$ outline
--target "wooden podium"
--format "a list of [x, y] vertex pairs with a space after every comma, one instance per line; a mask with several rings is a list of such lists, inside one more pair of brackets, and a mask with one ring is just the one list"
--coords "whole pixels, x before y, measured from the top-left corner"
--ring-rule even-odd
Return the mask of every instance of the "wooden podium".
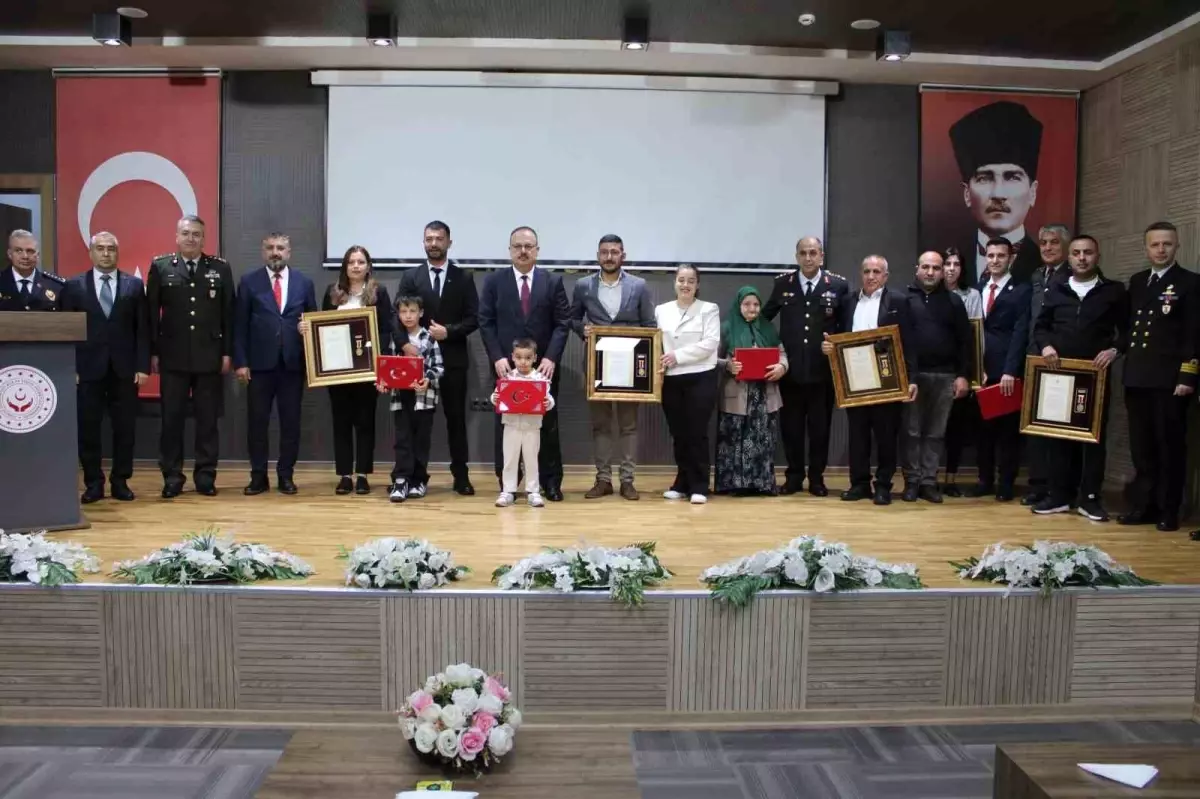
[[77, 406], [75, 372], [75, 342], [86, 339], [86, 315], [82, 313], [40, 312], [0, 312], [0, 528], [8, 532], [68, 529], [88, 526], [80, 508], [78, 482]]

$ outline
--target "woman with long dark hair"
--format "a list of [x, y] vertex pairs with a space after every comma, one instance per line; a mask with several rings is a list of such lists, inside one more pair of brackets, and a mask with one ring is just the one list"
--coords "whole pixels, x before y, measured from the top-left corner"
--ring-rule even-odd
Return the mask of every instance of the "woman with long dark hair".
[[[955, 400], [952, 404], [944, 439], [946, 456], [946, 479], [943, 491], [944, 496], [959, 497], [963, 494], [956, 482], [957, 475], [962, 453], [968, 443], [975, 443], [980, 420], [977, 401], [970, 392], [965, 397]], [[981, 319], [983, 310], [982, 296], [976, 288], [961, 285], [963, 274], [963, 261], [958, 249], [951, 247], [944, 252], [944, 282], [947, 289], [958, 294], [963, 301], [969, 319]]]

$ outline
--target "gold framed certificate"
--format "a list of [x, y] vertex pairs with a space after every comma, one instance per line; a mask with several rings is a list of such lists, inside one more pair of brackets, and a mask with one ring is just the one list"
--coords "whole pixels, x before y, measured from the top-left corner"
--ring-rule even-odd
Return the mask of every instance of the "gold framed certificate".
[[1060, 359], [1058, 369], [1050, 370], [1042, 356], [1027, 356], [1026, 361], [1020, 431], [1025, 434], [1095, 443], [1100, 442], [1108, 369], [1098, 369], [1090, 360], [1072, 359]]
[[973, 336], [969, 369], [969, 378], [970, 389], [977, 390], [983, 387], [984, 383], [984, 332], [982, 319], [970, 319]]
[[615, 326], [591, 326], [587, 337], [586, 400], [628, 402], [661, 402], [662, 378], [658, 368], [662, 355], [662, 333], [658, 328]]
[[308, 387], [316, 387], [376, 381], [375, 358], [381, 351], [375, 307], [358, 308], [304, 313], [302, 318], [309, 322], [309, 333], [305, 336], [306, 374]]
[[909, 383], [898, 326], [892, 325], [871, 330], [831, 335], [829, 341], [835, 349], [829, 357], [838, 407], [845, 408], [887, 403], [907, 400]]

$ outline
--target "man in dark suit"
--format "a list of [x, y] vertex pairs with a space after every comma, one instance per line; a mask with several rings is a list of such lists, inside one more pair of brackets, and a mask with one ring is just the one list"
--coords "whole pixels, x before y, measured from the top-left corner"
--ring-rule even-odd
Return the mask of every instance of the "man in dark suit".
[[17, 229], [9, 234], [7, 253], [11, 268], [0, 271], [0, 311], [55, 311], [60, 309], [61, 297], [66, 281], [57, 276], [38, 269], [39, 253], [38, 241], [30, 231]]
[[[988, 241], [986, 249], [989, 276], [977, 285], [983, 301], [984, 317], [984, 386], [999, 385], [1002, 395], [1011, 396], [1016, 390], [1016, 381], [1023, 376], [1025, 355], [1028, 345], [1032, 288], [1029, 283], [1020, 283], [1011, 275], [1010, 268], [1013, 259], [1011, 243], [1002, 237]], [[995, 495], [996, 501], [1007, 502], [1014, 498], [1014, 484], [1019, 466], [1020, 435], [1019, 430], [1020, 414], [1012, 413], [981, 422], [978, 447], [979, 481], [969, 495], [977, 497]]]
[[272, 233], [263, 239], [262, 252], [265, 268], [255, 269], [241, 278], [235, 307], [233, 361], [237, 379], [248, 388], [248, 445], [251, 464], [251, 481], [244, 489], [245, 495], [256, 495], [267, 491], [268, 433], [272, 405], [276, 405], [279, 421], [279, 457], [277, 463], [278, 491], [292, 496], [298, 492], [292, 477], [299, 450], [301, 404], [304, 387], [304, 344], [297, 327], [303, 313], [317, 310], [314, 286], [310, 279], [289, 267], [291, 253], [289, 236], [281, 233]]
[[840, 332], [838, 309], [850, 289], [845, 279], [823, 269], [824, 254], [821, 240], [815, 237], [804, 237], [796, 244], [796, 259], [800, 269], [777, 277], [762, 314], [770, 321], [779, 316], [780, 337], [788, 357], [788, 370], [780, 384], [783, 406], [780, 414], [781, 434], [788, 463], [782, 494], [793, 494], [802, 490], [805, 473], [805, 435], [808, 439], [807, 453], [809, 493], [820, 498], [828, 495], [823, 476], [828, 459], [829, 440], [835, 396], [828, 359], [821, 351], [824, 334]]
[[61, 310], [86, 313], [87, 339], [76, 345], [79, 456], [84, 475], [85, 490], [80, 500], [84, 505], [104, 498], [105, 475], [102, 470], [102, 420], [107, 408], [112, 429], [111, 497], [129, 502], [136, 497], [127, 485], [133, 466], [138, 387], [147, 380], [150, 372], [149, 327], [145, 289], [140, 278], [117, 271], [119, 247], [116, 237], [105, 231], [92, 236], [88, 252], [94, 268], [70, 280], [64, 287]]
[[190, 215], [178, 220], [176, 237], [177, 253], [155, 257], [150, 265], [146, 279], [150, 333], [151, 370], [160, 373], [162, 416], [160, 447], [160, 467], [164, 478], [163, 499], [170, 499], [181, 494], [185, 481], [182, 471], [184, 425], [190, 398], [195, 419], [194, 480], [198, 494], [215, 497], [219, 442], [217, 422], [223, 408], [223, 378], [231, 369], [232, 323], [234, 284], [229, 264], [223, 259], [203, 253], [205, 226], [201, 218]]
[[[536, 266], [539, 249], [537, 235], [533, 228], [522, 226], [511, 232], [509, 246], [512, 268], [499, 269], [488, 275], [484, 281], [479, 304], [479, 327], [483, 342], [497, 378], [504, 378], [512, 368], [509, 357], [514, 341], [519, 338], [529, 338], [536, 341], [539, 359], [536, 367], [551, 383], [551, 396], [558, 397], [559, 373], [557, 366], [563, 353], [570, 324], [570, 309], [561, 277]], [[538, 461], [539, 481], [546, 500], [562, 501], [561, 485], [563, 473], [556, 404], [544, 417], [541, 429], [541, 444]], [[495, 419], [495, 468], [498, 479], [502, 473], [503, 429], [498, 413]]]
[[449, 227], [442, 221], [433, 221], [424, 228], [424, 246], [428, 261], [402, 274], [398, 296], [421, 296], [423, 303], [423, 313], [420, 323], [438, 343], [444, 362], [445, 373], [439, 381], [442, 408], [445, 415], [454, 492], [468, 497], [475, 493], [468, 472], [467, 404], [468, 382], [468, 338], [478, 327], [478, 295], [472, 275], [447, 257], [452, 244]]
[[1133, 509], [1118, 520], [1121, 525], [1154, 524], [1163, 532], [1179, 530], [1179, 513], [1186, 478], [1188, 405], [1196, 388], [1200, 364], [1200, 277], [1179, 265], [1175, 259], [1179, 244], [1177, 228], [1169, 222], [1156, 222], [1143, 234], [1150, 267], [1135, 274], [1129, 280], [1132, 334], [1123, 373], [1131, 455], [1136, 472], [1132, 489]]
[[[870, 463], [873, 440], [877, 455], [873, 504], [886, 506], [892, 502], [892, 481], [897, 468], [898, 439], [903, 402], [891, 402], [847, 409], [849, 433], [849, 458], [851, 487], [840, 496], [843, 501], [855, 501], [871, 497]], [[887, 290], [888, 263], [882, 256], [872, 255], [863, 260], [861, 269], [862, 289], [843, 298], [839, 310], [841, 332], [857, 332], [891, 326], [899, 326], [907, 374], [909, 401], [917, 400], [918, 387], [913, 381], [918, 369], [912, 339], [911, 320], [906, 292]], [[824, 340], [822, 350], [827, 356], [833, 353], [832, 344]]]
[[1000, 101], [975, 109], [956, 122], [950, 129], [951, 142], [962, 179], [964, 203], [974, 218], [976, 229], [974, 239], [960, 252], [976, 254], [974, 259], [967, 257], [963, 265], [965, 274], [978, 280], [986, 279], [986, 246], [991, 239], [1004, 238], [1012, 244], [1014, 257], [1009, 271], [1016, 283], [1028, 282], [1040, 264], [1038, 246], [1025, 231], [1025, 217], [1036, 202], [1038, 187], [1037, 177], [1043, 126], [1024, 105], [1009, 101]]
[[[574, 287], [570, 316], [572, 329], [584, 340], [593, 325], [606, 326], [656, 327], [654, 308], [645, 280], [623, 271], [625, 252], [621, 238], [609, 233], [599, 240], [597, 257], [601, 271], [577, 281]], [[597, 472], [594, 486], [585, 494], [585, 498], [593, 499], [612, 494], [612, 456], [615, 425], [621, 454], [620, 477], [620, 495], [628, 500], [639, 500], [639, 494], [633, 484], [637, 445], [637, 427], [638, 403], [603, 401], [593, 401], [589, 403], [593, 446]]]

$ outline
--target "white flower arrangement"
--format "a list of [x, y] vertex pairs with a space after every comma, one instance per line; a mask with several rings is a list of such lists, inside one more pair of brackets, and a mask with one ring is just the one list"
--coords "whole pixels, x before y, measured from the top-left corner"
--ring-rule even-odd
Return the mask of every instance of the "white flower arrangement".
[[1156, 585], [1154, 581], [1139, 576], [1129, 567], [1118, 563], [1104, 551], [1094, 546], [1065, 542], [1036, 541], [1033, 545], [1019, 545], [1011, 548], [1000, 542], [987, 547], [981, 557], [971, 557], [961, 562], [950, 562], [962, 579], [983, 580], [1007, 585], [1011, 588], [1038, 588], [1045, 596], [1056, 590], [1074, 586], [1085, 587], [1122, 587]]
[[748, 604], [759, 591], [788, 588], [821, 592], [875, 588], [918, 589], [923, 587], [917, 568], [911, 564], [890, 564], [869, 557], [854, 555], [846, 544], [826, 541], [814, 536], [801, 536], [779, 549], [759, 552], [706, 569], [701, 576], [702, 581], [710, 586], [712, 598], [740, 607]]
[[655, 555], [655, 542], [642, 542], [618, 549], [597, 546], [565, 549], [547, 548], [541, 553], [523, 559], [515, 564], [501, 566], [493, 572], [492, 579], [502, 590], [523, 589], [551, 589], [565, 593], [581, 590], [608, 590], [613, 599], [629, 606], [642, 605], [646, 587], [658, 584], [672, 576]]
[[470, 572], [470, 568], [456, 565], [451, 554], [447, 551], [438, 549], [425, 540], [408, 539], [404, 540], [389, 537], [370, 540], [348, 552], [343, 547], [338, 557], [349, 561], [345, 573], [346, 585], [364, 588], [380, 588], [399, 587], [410, 591], [432, 589], [460, 579]]
[[99, 560], [89, 549], [77, 543], [52, 541], [45, 539], [45, 531], [29, 534], [6, 533], [0, 529], [0, 581], [15, 582], [25, 581], [46, 586], [54, 586], [80, 582], [79, 572], [99, 572]]
[[428, 678], [424, 686], [407, 697], [398, 719], [403, 736], [415, 753], [425, 761], [451, 771], [472, 772], [477, 776], [491, 768], [512, 750], [516, 733], [522, 723], [521, 712], [511, 704], [511, 693], [500, 678], [464, 663], [447, 666], [445, 670]]
[[134, 580], [137, 584], [187, 585], [196, 582], [225, 582], [246, 583], [266, 579], [298, 579], [311, 575], [314, 571], [309, 564], [286, 552], [275, 551], [262, 544], [236, 542], [231, 538], [219, 538], [215, 529], [200, 535], [188, 535], [183, 540], [156, 551], [139, 560], [119, 562], [114, 565], [114, 577]]

